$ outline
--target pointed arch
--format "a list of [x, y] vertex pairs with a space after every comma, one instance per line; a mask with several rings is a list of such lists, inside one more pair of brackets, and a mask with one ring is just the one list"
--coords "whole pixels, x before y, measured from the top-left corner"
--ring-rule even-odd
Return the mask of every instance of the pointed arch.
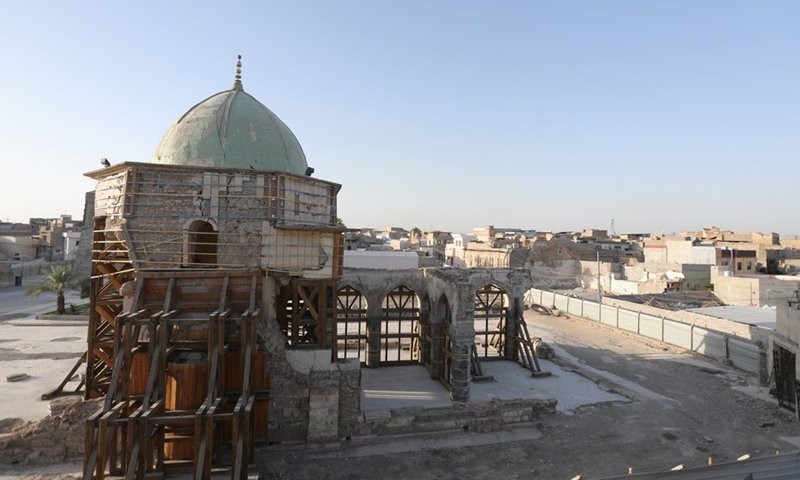
[[478, 355], [482, 358], [500, 358], [504, 356], [506, 346], [505, 335], [507, 326], [509, 303], [509, 297], [506, 291], [494, 284], [486, 284], [476, 290], [474, 301], [474, 320], [475, 344]]
[[381, 362], [404, 363], [419, 363], [419, 358], [418, 340], [420, 335], [420, 304], [419, 299], [415, 292], [404, 285], [399, 285], [388, 293], [384, 299], [382, 305], [381, 334]]
[[366, 363], [367, 333], [367, 311], [368, 303], [366, 297], [358, 290], [351, 286], [344, 286], [337, 291], [337, 324], [336, 347], [336, 359], [358, 358], [361, 364]]

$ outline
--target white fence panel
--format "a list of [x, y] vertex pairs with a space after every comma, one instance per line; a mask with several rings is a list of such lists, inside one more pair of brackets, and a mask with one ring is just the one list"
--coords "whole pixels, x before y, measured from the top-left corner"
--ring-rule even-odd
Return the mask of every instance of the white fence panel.
[[661, 341], [663, 340], [663, 331], [662, 318], [647, 314], [641, 313], [639, 317], [639, 333], [644, 336]]
[[693, 333], [693, 339], [692, 350], [703, 355], [723, 359], [727, 358], [725, 335], [721, 333], [708, 330], [704, 328], [695, 326]]
[[567, 312], [569, 297], [560, 294], [556, 294], [554, 300], [553, 304], [555, 308], [563, 312]]
[[583, 314], [584, 318], [595, 321], [600, 321], [600, 304], [586, 300], [583, 300]]
[[605, 305], [601, 305], [601, 323], [609, 325], [616, 327], [618, 318], [618, 310], [616, 307]]
[[639, 313], [635, 311], [625, 310], [627, 309], [619, 309], [618, 316], [618, 327], [631, 332], [638, 333], [638, 319]]
[[540, 305], [544, 306], [549, 308], [554, 306], [555, 302], [555, 293], [553, 292], [543, 291], [541, 297], [541, 301]]
[[734, 366], [746, 371], [757, 374], [759, 373], [761, 355], [760, 348], [754, 344], [733, 338], [728, 338], [728, 355]]
[[677, 322], [669, 319], [665, 319], [663, 329], [664, 327], [663, 341], [670, 344], [689, 350], [692, 348], [692, 325]]
[[543, 292], [537, 289], [531, 289], [526, 292], [524, 300], [525, 304], [530, 305], [536, 304], [538, 305], [542, 305], [541, 300]]
[[579, 316], [583, 316], [583, 300], [579, 298], [569, 297], [568, 302], [568, 306], [567, 311], [570, 315]]

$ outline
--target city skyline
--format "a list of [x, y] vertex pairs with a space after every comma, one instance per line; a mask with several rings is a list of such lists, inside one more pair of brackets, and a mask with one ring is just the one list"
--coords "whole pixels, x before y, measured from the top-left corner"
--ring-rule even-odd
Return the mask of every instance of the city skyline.
[[243, 54], [243, 87], [273, 111], [293, 130], [318, 178], [340, 183], [339, 216], [351, 227], [385, 228], [389, 225], [465, 233], [481, 225], [556, 231], [579, 231], [585, 228], [609, 229], [612, 218], [618, 233], [695, 231], [713, 225], [726, 230], [800, 235], [800, 227], [787, 211], [796, 196], [781, 173], [797, 164], [800, 120], [800, 64], [797, 60], [799, 4], [788, 1], [678, 1], [660, 4], [625, 1], [593, 2], [387, 2], [348, 1], [343, 4], [306, 1], [221, 7], [210, 2], [65, 5], [57, 2], [9, 6], [9, 26], [0, 33], [0, 58], [7, 67], [1, 72], [3, 187], [0, 191], [0, 219], [23, 222], [31, 217], [82, 216], [84, 194], [95, 186], [83, 173], [100, 168], [100, 160], [147, 162], [167, 127], [194, 104], [232, 85], [237, 54]]

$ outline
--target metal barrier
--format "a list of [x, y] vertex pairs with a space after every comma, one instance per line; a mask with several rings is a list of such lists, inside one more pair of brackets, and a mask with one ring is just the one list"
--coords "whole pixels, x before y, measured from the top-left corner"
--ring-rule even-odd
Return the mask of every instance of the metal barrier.
[[742, 370], [759, 375], [764, 375], [766, 371], [766, 355], [761, 346], [749, 341], [680, 321], [664, 317], [660, 317], [634, 310], [602, 304], [589, 300], [537, 289], [530, 289], [525, 296], [526, 300], [546, 307], [555, 308], [568, 314], [634, 333], [707, 356], [729, 361], [736, 367]]

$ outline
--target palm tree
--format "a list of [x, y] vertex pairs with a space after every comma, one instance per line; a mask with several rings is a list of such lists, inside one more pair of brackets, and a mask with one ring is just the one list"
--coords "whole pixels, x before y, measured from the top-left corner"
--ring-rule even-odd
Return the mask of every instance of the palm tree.
[[47, 292], [55, 293], [57, 297], [57, 311], [59, 315], [65, 313], [65, 293], [70, 290], [79, 290], [81, 287], [81, 279], [78, 272], [74, 271], [72, 263], [65, 265], [55, 265], [51, 267], [50, 271], [45, 273], [45, 281], [30, 285], [25, 291], [25, 295], [35, 298], [41, 294]]
[[417, 238], [417, 239], [421, 238], [422, 234], [422, 231], [417, 227], [413, 227], [410, 232], [412, 237], [413, 238]]

